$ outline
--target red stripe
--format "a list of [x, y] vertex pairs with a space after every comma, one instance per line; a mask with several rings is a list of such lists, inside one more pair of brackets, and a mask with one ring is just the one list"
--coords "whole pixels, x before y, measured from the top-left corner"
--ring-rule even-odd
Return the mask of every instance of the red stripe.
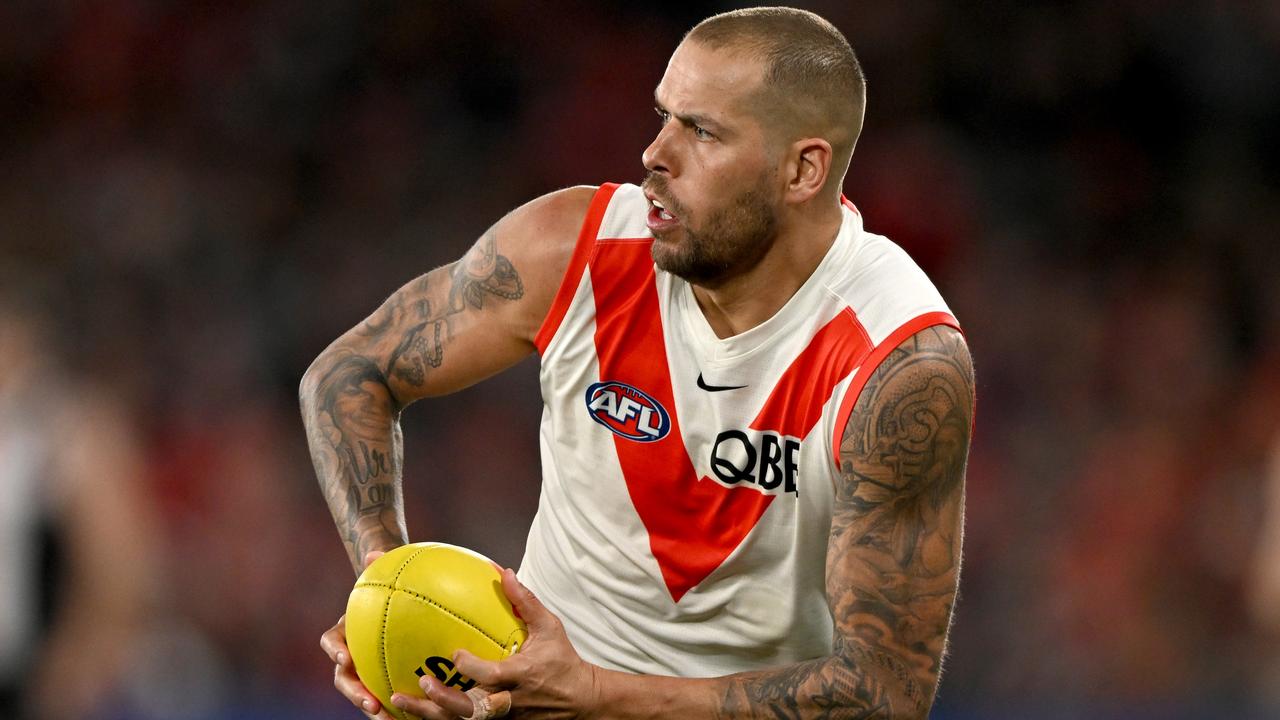
[[815, 334], [806, 348], [796, 357], [775, 386], [751, 426], [755, 430], [770, 431], [800, 439], [805, 438], [818, 421], [834, 387], [861, 364], [873, 347], [870, 339], [850, 308], [845, 308]]
[[540, 355], [544, 354], [564, 318], [575, 295], [592, 250], [605, 212], [618, 184], [609, 183], [600, 186], [591, 199], [566, 271], [549, 311], [534, 338], [534, 343]]
[[930, 312], [912, 318], [894, 331], [873, 350], [862, 365], [850, 386], [846, 391], [836, 418], [832, 446], [837, 468], [840, 467], [839, 449], [846, 425], [852, 412], [853, 406], [869, 378], [889, 354], [911, 336], [929, 327], [937, 325], [945, 325], [961, 330], [957, 320], [950, 314], [943, 312]]
[[649, 242], [601, 240], [589, 264], [597, 311], [595, 337], [601, 380], [626, 383], [642, 390], [667, 408], [671, 424], [669, 434], [657, 441], [641, 443], [614, 436], [616, 451], [633, 505], [648, 533], [651, 548], [672, 597], [676, 602], [722, 563], [752, 529], [773, 497], [754, 492], [736, 492], [709, 480], [699, 481], [682, 438], [672, 389]]

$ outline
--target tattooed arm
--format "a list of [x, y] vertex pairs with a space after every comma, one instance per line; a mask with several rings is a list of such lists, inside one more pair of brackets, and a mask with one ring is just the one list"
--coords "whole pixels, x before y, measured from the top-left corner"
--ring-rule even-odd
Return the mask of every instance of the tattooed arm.
[[973, 369], [965, 341], [955, 329], [939, 326], [922, 330], [890, 354], [873, 374], [859, 396], [839, 448], [843, 480], [837, 490], [827, 561], [827, 591], [836, 626], [835, 655], [779, 671], [735, 676], [725, 692], [722, 717], [820, 718], [926, 718], [936, 690], [959, 576], [963, 518], [963, 487], [973, 412]]
[[509, 367], [533, 351], [533, 338], [548, 310], [566, 266], [593, 189], [582, 187], [555, 192], [517, 209], [489, 229], [461, 260], [423, 275], [396, 291], [364, 322], [341, 336], [316, 358], [302, 379], [299, 395], [312, 458], [321, 487], [355, 570], [361, 570], [366, 552], [388, 549], [407, 542], [401, 484], [402, 456], [401, 411], [416, 399], [455, 391]]

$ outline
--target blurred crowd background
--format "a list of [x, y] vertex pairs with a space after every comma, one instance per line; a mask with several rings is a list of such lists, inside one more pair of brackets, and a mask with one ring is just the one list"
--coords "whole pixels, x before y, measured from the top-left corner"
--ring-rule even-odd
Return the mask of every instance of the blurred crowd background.
[[[507, 209], [563, 185], [641, 179], [640, 154], [657, 128], [650, 95], [683, 31], [726, 3], [514, 2], [17, 0], [0, 4], [0, 715], [15, 716], [22, 696], [30, 717], [179, 718], [358, 718], [334, 690], [317, 638], [341, 613], [353, 576], [311, 472], [295, 398], [300, 374], [321, 349], [412, 276], [453, 259]], [[1274, 2], [1107, 0], [1064, 2], [902, 3], [811, 2], [852, 40], [869, 76], [868, 120], [845, 187], [871, 229], [896, 239], [932, 274], [966, 328], [978, 369], [979, 416], [969, 472], [964, 581], [935, 718], [1280, 718], [1280, 5]], [[408, 518], [413, 539], [454, 541], [516, 565], [538, 494], [536, 359], [490, 382], [406, 412]]]

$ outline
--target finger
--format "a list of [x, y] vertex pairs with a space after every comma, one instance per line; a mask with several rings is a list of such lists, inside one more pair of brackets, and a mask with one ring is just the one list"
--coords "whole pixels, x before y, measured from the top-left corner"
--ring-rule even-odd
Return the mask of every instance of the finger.
[[[445, 710], [430, 699], [416, 697], [400, 693], [394, 693], [391, 698], [392, 704], [399, 709], [425, 720], [457, 720], [460, 716], [455, 713]], [[468, 714], [470, 707], [468, 702]]]
[[395, 719], [386, 708], [382, 708], [376, 713], [362, 713], [368, 718], [372, 720], [395, 720]]
[[419, 684], [429, 700], [447, 711], [461, 717], [470, 717], [475, 708], [470, 696], [456, 688], [447, 687], [433, 676], [428, 675], [421, 678]]
[[510, 680], [499, 662], [485, 660], [478, 657], [465, 650], [457, 650], [452, 658], [457, 671], [483, 685], [491, 687], [499, 687], [510, 684]]
[[322, 649], [333, 663], [344, 666], [349, 665], [349, 654], [348, 647], [345, 641], [345, 614], [339, 618], [337, 623], [322, 635], [320, 644]]
[[510, 712], [512, 703], [510, 691], [502, 690], [489, 695], [490, 706], [492, 717], [497, 718], [505, 717]]
[[355, 674], [353, 669], [345, 669], [340, 666], [335, 666], [334, 685], [339, 692], [364, 713], [377, 716], [387, 715], [383, 711], [380, 701], [367, 689]]
[[533, 593], [518, 580], [514, 571], [508, 568], [502, 572], [502, 584], [504, 592], [519, 617], [524, 621], [531, 631], [544, 628], [556, 621], [555, 617], [537, 598]]
[[369, 551], [364, 557], [364, 567], [366, 568], [374, 562], [378, 558], [385, 554], [385, 551]]

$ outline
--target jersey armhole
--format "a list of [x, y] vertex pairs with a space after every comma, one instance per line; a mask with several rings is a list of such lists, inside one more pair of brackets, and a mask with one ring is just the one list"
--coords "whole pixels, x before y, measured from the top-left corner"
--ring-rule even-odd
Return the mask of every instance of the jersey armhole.
[[591, 254], [606, 210], [615, 191], [618, 187], [618, 183], [605, 183], [597, 189], [590, 202], [573, 251], [560, 285], [548, 313], [534, 338], [534, 343], [540, 355], [544, 355], [563, 320], [574, 297]]
[[911, 336], [929, 327], [940, 325], [949, 326], [964, 334], [957, 320], [947, 312], [928, 312], [915, 317], [900, 326], [873, 349], [856, 372], [853, 380], [843, 396], [836, 419], [832, 441], [833, 456], [836, 468], [840, 470], [840, 444], [855, 403], [870, 377], [890, 353]]

